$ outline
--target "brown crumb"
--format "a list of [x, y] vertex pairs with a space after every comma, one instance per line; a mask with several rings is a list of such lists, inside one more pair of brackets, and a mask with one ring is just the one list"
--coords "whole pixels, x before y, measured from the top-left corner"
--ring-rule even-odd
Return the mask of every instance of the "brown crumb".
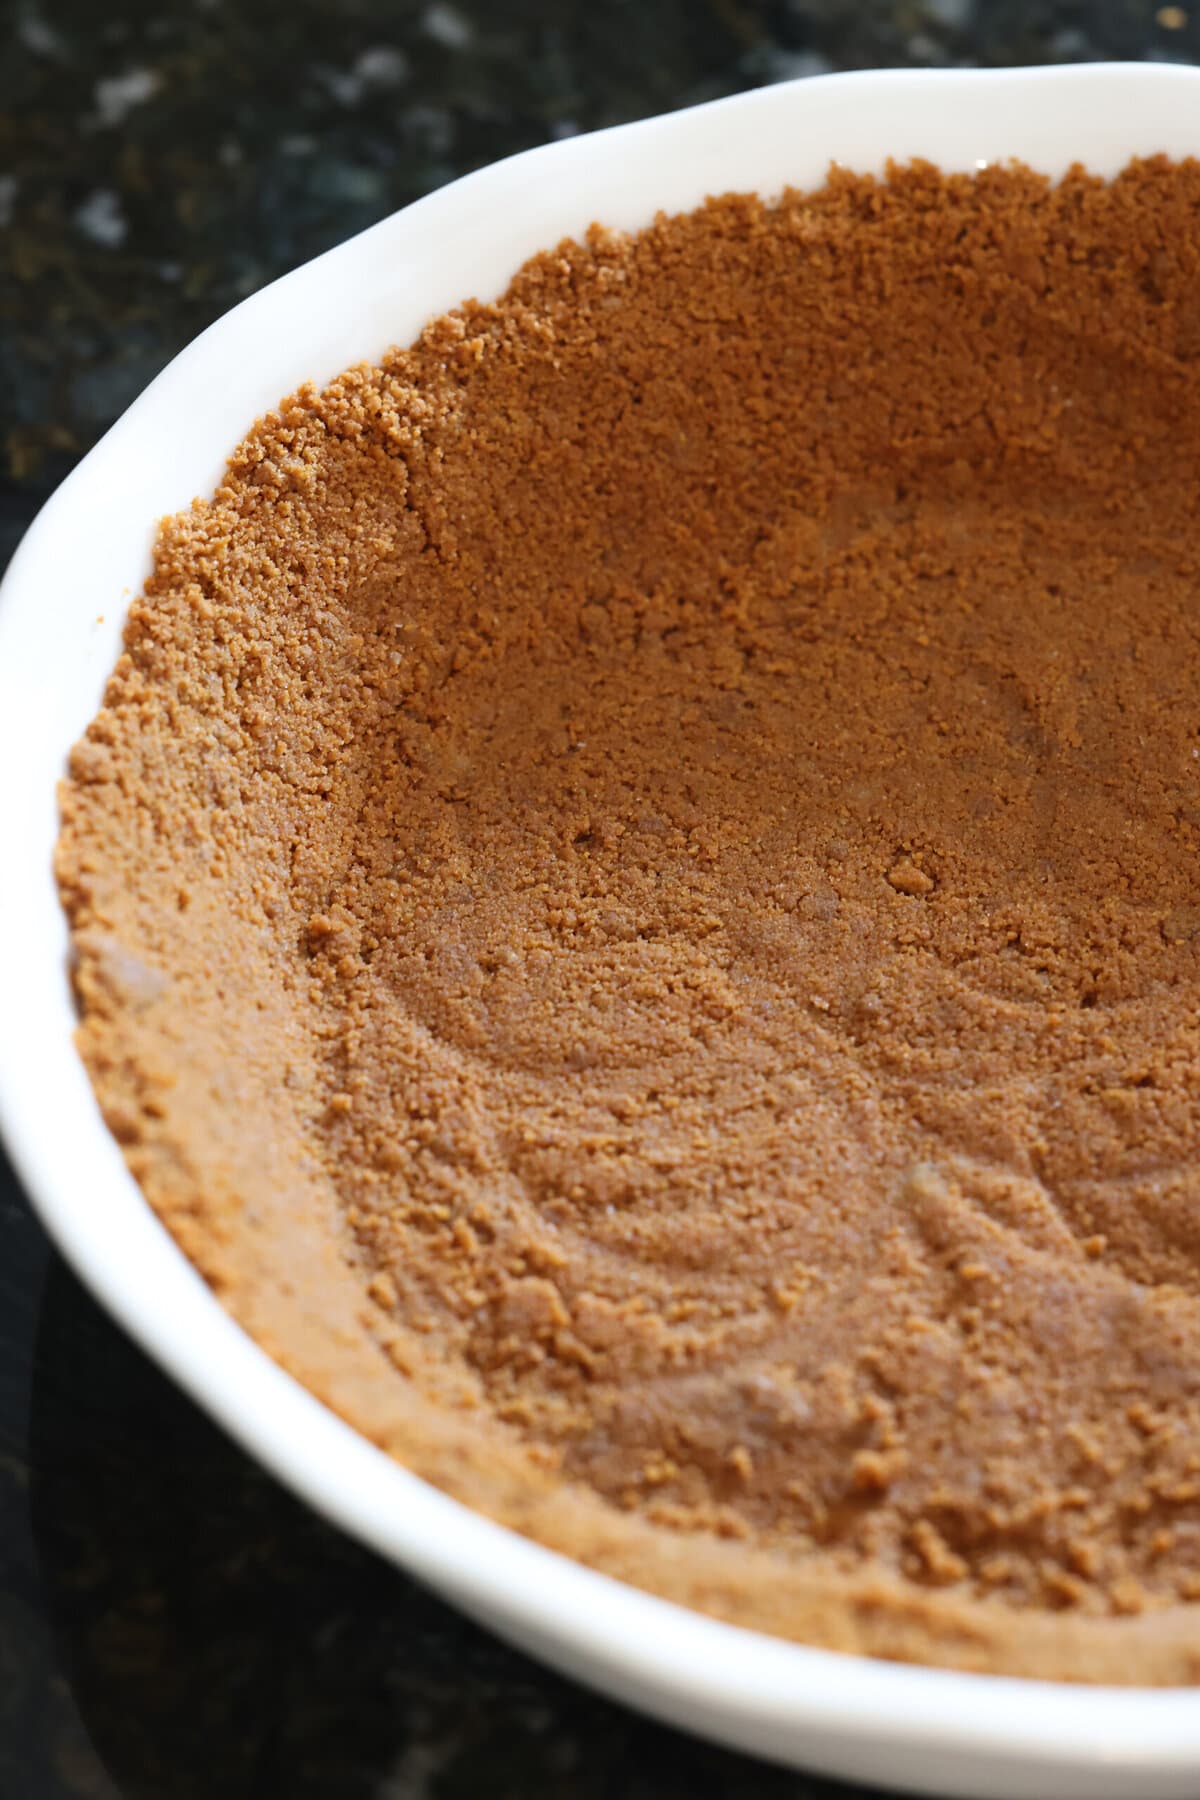
[[903, 894], [915, 897], [928, 895], [933, 892], [936, 884], [931, 876], [910, 859], [904, 858], [893, 865], [887, 875], [887, 881], [895, 890]]

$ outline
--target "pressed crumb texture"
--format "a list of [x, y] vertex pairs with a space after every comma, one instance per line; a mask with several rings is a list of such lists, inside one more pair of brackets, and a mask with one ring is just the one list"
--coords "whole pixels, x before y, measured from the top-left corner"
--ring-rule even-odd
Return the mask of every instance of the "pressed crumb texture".
[[498, 305], [466, 304], [407, 349], [287, 400], [236, 450], [217, 494], [165, 523], [101, 711], [70, 759], [57, 871], [73, 934], [82, 1051], [106, 1116], [149, 1200], [237, 1318], [324, 1401], [418, 1472], [489, 1515], [600, 1568], [726, 1619], [847, 1651], [1029, 1675], [1164, 1685], [1200, 1677], [1200, 166], [1149, 160], [1107, 184], [1076, 169], [1059, 186], [1016, 166], [951, 179], [922, 164], [766, 202], [730, 196], [626, 238], [598, 229], [526, 264]]

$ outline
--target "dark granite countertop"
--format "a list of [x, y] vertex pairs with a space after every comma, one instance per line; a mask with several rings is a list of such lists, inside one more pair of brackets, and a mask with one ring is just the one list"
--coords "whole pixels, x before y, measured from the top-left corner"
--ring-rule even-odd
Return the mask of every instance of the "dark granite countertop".
[[[1138, 59], [1200, 60], [1200, 7], [1023, 0], [355, 0], [4, 0], [0, 22], [0, 566], [46, 495], [157, 370], [210, 319], [272, 277], [455, 175], [530, 144], [793, 75], [864, 66]], [[316, 1519], [230, 1445], [103, 1317], [48, 1248], [11, 1173], [0, 1159], [0, 1794], [7, 1800], [358, 1800], [528, 1800], [793, 1799], [850, 1792], [701, 1745], [585, 1693], [508, 1650]]]

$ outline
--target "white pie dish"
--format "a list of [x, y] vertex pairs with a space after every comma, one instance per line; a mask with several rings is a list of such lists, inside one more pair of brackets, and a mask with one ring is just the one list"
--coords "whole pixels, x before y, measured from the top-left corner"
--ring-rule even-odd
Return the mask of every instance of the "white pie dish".
[[863, 170], [920, 155], [950, 170], [1015, 156], [1054, 175], [1076, 160], [1109, 175], [1137, 153], [1200, 154], [1200, 70], [1100, 65], [1083, 68], [941, 74], [878, 72], [790, 84], [527, 153], [452, 185], [284, 278], [221, 319], [166, 370], [59, 489], [26, 536], [0, 592], [0, 845], [4, 844], [0, 910], [0, 1128], [39, 1215], [82, 1279], [135, 1338], [250, 1451], [323, 1513], [533, 1653], [646, 1710], [700, 1732], [780, 1760], [860, 1780], [958, 1796], [1194, 1797], [1200, 1790], [1200, 1693], [1074, 1687], [901, 1667], [804, 1648], [707, 1620], [580, 1567], [470, 1512], [391, 1462], [287, 1376], [229, 1319], [151, 1213], [103, 1124], [73, 1046], [65, 929], [49, 867], [57, 823], [55, 789], [68, 749], [93, 714], [117, 652], [124, 610], [146, 574], [154, 520], [213, 488], [224, 460], [254, 418], [307, 378], [319, 381], [415, 336], [428, 317], [471, 295], [494, 298], [526, 257], [597, 220], [627, 229], [700, 202], [707, 192], [817, 185], [832, 160]]

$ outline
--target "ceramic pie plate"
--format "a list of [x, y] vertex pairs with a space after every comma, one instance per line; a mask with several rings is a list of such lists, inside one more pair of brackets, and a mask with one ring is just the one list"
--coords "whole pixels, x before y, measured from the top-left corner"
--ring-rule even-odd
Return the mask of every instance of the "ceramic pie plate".
[[1193, 1800], [1200, 1791], [1200, 1691], [1089, 1688], [901, 1666], [799, 1646], [709, 1620], [579, 1566], [467, 1510], [392, 1462], [285, 1374], [228, 1317], [148, 1208], [103, 1123], [74, 1046], [65, 928], [51, 874], [58, 782], [68, 750], [98, 707], [128, 604], [147, 574], [154, 522], [214, 488], [226, 457], [256, 417], [293, 389], [414, 339], [427, 319], [468, 297], [497, 298], [524, 259], [595, 221], [630, 230], [720, 192], [820, 185], [832, 160], [862, 172], [919, 155], [950, 171], [1015, 157], [1055, 177], [1077, 161], [1111, 175], [1137, 154], [1200, 155], [1200, 71], [1168, 66], [1098, 65], [1021, 71], [869, 72], [793, 83], [533, 150], [442, 189], [273, 284], [215, 323], [156, 379], [53, 496], [24, 538], [0, 594], [0, 1131], [37, 1212], [76, 1273], [122, 1325], [236, 1440], [321, 1513], [532, 1654], [663, 1720], [776, 1760], [882, 1786], [982, 1800]]

